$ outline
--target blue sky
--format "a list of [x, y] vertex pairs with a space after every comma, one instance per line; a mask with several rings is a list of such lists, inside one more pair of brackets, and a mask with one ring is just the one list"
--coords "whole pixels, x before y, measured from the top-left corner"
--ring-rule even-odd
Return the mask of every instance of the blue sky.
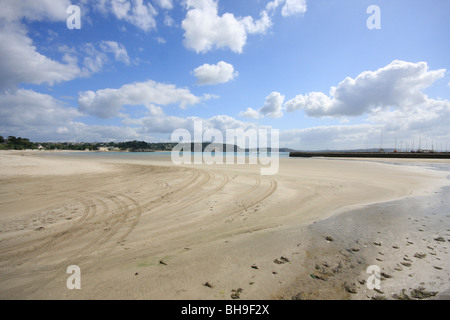
[[[378, 147], [383, 133], [384, 147], [393, 146], [395, 139], [404, 146], [420, 141], [443, 148], [450, 147], [450, 87], [449, 0], [435, 0], [431, 6], [428, 1], [300, 0], [79, 0], [1, 0], [0, 25], [0, 135], [27, 137], [34, 141], [169, 141], [171, 132], [180, 128], [191, 129], [194, 119], [202, 119], [205, 128], [225, 129], [268, 127], [280, 130], [280, 146], [299, 149], [350, 148]], [[68, 29], [66, 21], [70, 15], [66, 11], [70, 5], [80, 6], [81, 29]], [[366, 10], [376, 4], [380, 10], [380, 29], [368, 29], [367, 20], [373, 15]]]

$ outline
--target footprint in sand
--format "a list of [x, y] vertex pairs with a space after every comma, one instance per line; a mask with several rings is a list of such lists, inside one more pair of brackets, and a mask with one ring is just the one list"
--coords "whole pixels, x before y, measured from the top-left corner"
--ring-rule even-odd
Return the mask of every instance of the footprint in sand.
[[407, 262], [400, 262], [400, 264], [407, 267], [411, 267], [411, 263]]
[[290, 260], [288, 258], [281, 256], [279, 260], [278, 258], [274, 260], [274, 263], [278, 264], [282, 264], [290, 262]]

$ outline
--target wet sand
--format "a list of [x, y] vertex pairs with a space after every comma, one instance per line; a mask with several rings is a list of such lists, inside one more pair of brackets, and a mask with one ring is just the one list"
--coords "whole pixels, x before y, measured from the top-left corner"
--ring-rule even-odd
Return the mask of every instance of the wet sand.
[[[407, 207], [420, 197], [437, 196], [443, 186], [449, 185], [448, 172], [430, 169], [426, 163], [393, 164], [367, 160], [359, 161], [316, 159], [280, 159], [280, 172], [274, 176], [261, 176], [258, 165], [173, 166], [169, 157], [146, 158], [138, 155], [113, 157], [47, 154], [34, 152], [0, 152], [0, 299], [288, 299], [294, 298], [331, 299], [367, 299], [380, 294], [365, 290], [358, 280], [367, 279], [366, 269], [368, 265], [377, 264], [393, 277], [382, 281], [383, 296], [390, 298], [393, 293], [420, 285], [431, 291], [444, 292], [449, 270], [446, 242], [433, 241], [434, 237], [442, 236], [447, 241], [449, 221], [444, 209], [434, 211], [427, 207], [417, 210]], [[68, 290], [66, 268], [77, 264], [81, 270], [81, 290]], [[402, 271], [392, 271], [406, 256], [413, 261], [410, 267], [403, 267]], [[416, 252], [427, 253], [423, 259], [413, 258]], [[358, 293], [348, 293], [352, 290], [354, 282]], [[444, 194], [440, 201], [448, 201]]]
[[[335, 216], [305, 227], [299, 234], [299, 247], [298, 254], [306, 258], [301, 263], [303, 271], [294, 283], [279, 294], [281, 299], [386, 299], [393, 300], [426, 298], [418, 296], [416, 292], [431, 293], [430, 299], [450, 299], [450, 257], [448, 249], [450, 245], [450, 188], [446, 187], [439, 191], [428, 196], [414, 197], [372, 205]], [[379, 291], [367, 288], [367, 284], [372, 273], [366, 273], [369, 265], [378, 265], [380, 272], [380, 287]]]

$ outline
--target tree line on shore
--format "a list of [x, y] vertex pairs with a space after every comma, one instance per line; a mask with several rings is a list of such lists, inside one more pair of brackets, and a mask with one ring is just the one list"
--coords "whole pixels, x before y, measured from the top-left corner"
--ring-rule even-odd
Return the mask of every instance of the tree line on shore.
[[24, 138], [12, 136], [5, 138], [0, 135], [0, 150], [20, 150], [33, 149], [56, 150], [65, 150], [82, 151], [86, 150], [93, 151], [103, 150], [120, 151], [152, 151], [156, 150], [161, 151], [171, 151], [176, 144], [177, 143], [150, 143], [143, 141], [113, 142], [104, 143], [100, 142], [87, 143], [85, 142], [31, 142], [28, 138]]
[[25, 138], [10, 136], [7, 138], [2, 137], [4, 136], [0, 136], [0, 150], [15, 150], [34, 149], [36, 144], [32, 142], [31, 143], [29, 139]]
[[[83, 142], [32, 142], [27, 138], [25, 138], [10, 136], [6, 138], [0, 135], [0, 150], [24, 150], [28, 149], [35, 150], [56, 150], [79, 151], [118, 151], [141, 152], [164, 151], [172, 151], [174, 147], [178, 145], [178, 143], [170, 142], [149, 143], [144, 141], [110, 142], [93, 142], [89, 143]], [[235, 145], [220, 144], [209, 142], [204, 142], [200, 143], [180, 143], [183, 148], [186, 151], [190, 144], [190, 150], [193, 151], [201, 150], [203, 153], [207, 147], [210, 150], [214, 149], [218, 151], [220, 150], [225, 152], [231, 150], [235, 152], [250, 151], [247, 149], [243, 149]], [[279, 148], [280, 152], [294, 150], [283, 148]]]

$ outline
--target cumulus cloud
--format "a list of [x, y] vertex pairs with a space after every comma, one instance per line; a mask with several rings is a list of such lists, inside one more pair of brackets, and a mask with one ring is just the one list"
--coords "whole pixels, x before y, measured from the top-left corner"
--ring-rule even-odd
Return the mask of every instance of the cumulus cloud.
[[151, 115], [137, 119], [125, 119], [123, 122], [126, 124], [132, 124], [137, 126], [137, 132], [140, 134], [145, 134], [158, 133], [170, 135], [174, 130], [181, 128], [187, 128], [191, 129], [190, 120], [185, 118], [174, 116], [164, 115]]
[[320, 126], [308, 128], [287, 130], [280, 132], [280, 145], [288, 147], [298, 148], [304, 150], [348, 149], [367, 148], [371, 148], [375, 146], [379, 146], [379, 135], [383, 125], [365, 124], [358, 125], [346, 125]]
[[[226, 130], [235, 129], [241, 129], [245, 131], [251, 129], [257, 128], [256, 124], [248, 122], [239, 121], [232, 117], [225, 115], [217, 115], [210, 118], [189, 117], [185, 118], [175, 116], [163, 115], [154, 116], [153, 114], [140, 119], [132, 120], [133, 125], [138, 125], [137, 133], [142, 134], [153, 134], [157, 133], [170, 134], [178, 129], [184, 129], [189, 131], [193, 139], [194, 131], [194, 125], [195, 121], [201, 121], [203, 132], [209, 129], [219, 130], [225, 136]], [[124, 123], [131, 123], [127, 119]]]
[[[184, 118], [173, 116], [148, 117], [141, 119], [141, 123], [136, 132], [142, 135], [160, 135], [168, 137], [164, 141], [172, 140], [172, 134], [175, 130], [182, 129], [187, 130], [190, 134], [191, 141], [200, 141], [207, 142], [215, 140], [211, 137], [219, 138], [215, 133], [221, 133], [224, 142], [234, 137], [227, 136], [227, 130], [237, 130], [243, 132], [245, 132], [250, 129], [257, 130], [258, 126], [254, 123], [244, 122], [237, 120], [232, 117], [225, 115], [217, 115], [210, 118], [190, 117]], [[202, 127], [202, 136], [200, 137], [196, 135], [198, 132], [199, 127], [194, 128], [195, 124], [200, 122]], [[206, 132], [210, 132], [207, 136], [203, 136]], [[246, 147], [246, 145], [240, 145], [240, 147]], [[234, 142], [239, 144], [239, 141]]]
[[76, 141], [96, 142], [100, 141], [105, 142], [114, 141], [118, 142], [122, 141], [141, 140], [145, 140], [149, 141], [149, 137], [144, 135], [139, 134], [136, 129], [131, 127], [117, 126], [93, 125], [86, 125], [82, 123], [73, 123], [69, 128], [71, 134], [68, 135], [60, 134], [59, 139], [61, 141], [69, 141], [75, 137]]
[[17, 85], [20, 83], [45, 84], [52, 85], [59, 82], [68, 81], [84, 75], [82, 71], [77, 65], [76, 60], [72, 59], [69, 55], [65, 55], [62, 63], [49, 58], [39, 53], [34, 45], [32, 40], [27, 35], [26, 28], [18, 23], [10, 23], [0, 27], [0, 42], [4, 44], [0, 48], [0, 89]]
[[256, 110], [252, 108], [247, 108], [247, 110], [239, 112], [239, 116], [244, 117], [255, 119], [260, 119], [266, 116], [272, 118], [279, 118], [283, 116], [283, 104], [285, 97], [278, 92], [273, 92], [266, 97], [264, 105], [260, 109]]
[[[77, 49], [64, 46], [59, 47], [59, 52], [63, 55], [61, 61], [57, 61], [41, 54], [33, 43], [32, 39], [28, 35], [27, 28], [19, 21], [24, 19], [28, 21], [39, 20], [62, 20], [68, 18], [64, 7], [61, 16], [55, 8], [60, 9], [64, 1], [40, 1], [13, 1], [5, 3], [5, 11], [1, 11], [0, 18], [8, 22], [0, 25], [0, 42], [8, 45], [0, 46], [0, 74], [0, 89], [13, 88], [22, 83], [37, 84], [47, 84], [51, 86], [57, 83], [68, 81], [82, 77], [86, 77], [95, 72], [100, 71], [108, 60], [105, 52], [114, 54], [116, 60], [130, 65], [128, 53], [122, 44], [112, 41], [103, 41], [99, 46], [88, 43], [82, 44]], [[36, 5], [41, 5], [40, 9], [32, 10]], [[8, 17], [4, 16], [5, 12], [9, 13]]]
[[282, 108], [285, 97], [278, 92], [273, 92], [268, 96], [266, 98], [265, 103], [262, 108], [258, 110], [262, 115], [267, 116], [273, 118], [279, 118], [283, 115]]
[[428, 98], [423, 90], [429, 87], [438, 79], [443, 77], [446, 70], [444, 69], [430, 71], [426, 62], [414, 63], [396, 60], [388, 65], [375, 71], [365, 71], [358, 75], [355, 79], [348, 77], [337, 86], [331, 88], [329, 96], [319, 92], [314, 92], [304, 95], [299, 95], [286, 103], [286, 110], [290, 112], [302, 109], [310, 116], [315, 117], [331, 116], [335, 117], [344, 116], [357, 116], [392, 107], [404, 110], [415, 108], [427, 102]]
[[226, 132], [227, 129], [241, 129], [245, 131], [249, 129], [254, 129], [257, 127], [254, 123], [248, 122], [240, 121], [230, 116], [226, 115], [217, 115], [205, 120], [203, 126], [207, 129], [216, 129], [222, 132]]
[[151, 80], [144, 82], [136, 82], [131, 84], [127, 84], [118, 89], [104, 89], [96, 91], [86, 91], [79, 94], [78, 102], [80, 111], [103, 118], [111, 118], [119, 115], [120, 110], [125, 106], [148, 105], [152, 104], [161, 105], [166, 105], [178, 103], [182, 109], [188, 105], [197, 104], [203, 99], [194, 95], [188, 89], [182, 88], [178, 88], [174, 85], [170, 84], [159, 83]]
[[[303, 95], [299, 95], [285, 104], [286, 111], [304, 110], [307, 115], [313, 117], [348, 117], [366, 115], [367, 127], [360, 125], [353, 125], [312, 128], [290, 131], [292, 140], [300, 143], [299, 136], [305, 149], [311, 148], [314, 142], [321, 143], [313, 137], [319, 137], [330, 146], [339, 146], [343, 148], [366, 147], [379, 147], [379, 133], [383, 132], [385, 144], [391, 147], [395, 147], [395, 139], [408, 141], [411, 148], [415, 141], [418, 148], [418, 137], [430, 140], [430, 148], [432, 139], [437, 143], [449, 140], [450, 114], [450, 101], [442, 99], [434, 99], [425, 94], [424, 90], [432, 85], [436, 81], [444, 77], [446, 69], [429, 70], [427, 63], [423, 62], [414, 63], [396, 60], [386, 66], [375, 71], [366, 71], [353, 78], [348, 77], [336, 87], [332, 87], [329, 95], [319, 92], [313, 92]], [[295, 140], [292, 135], [298, 136]]]
[[[46, 20], [53, 21], [66, 21], [68, 17], [66, 10], [72, 4], [70, 0], [22, 0], [18, 1], [3, 1], [0, 13], [0, 18], [7, 22], [21, 21], [23, 19], [30, 21], [42, 21]], [[89, 8], [88, 3], [97, 10], [105, 14], [111, 14], [120, 20], [125, 21], [145, 31], [153, 30], [156, 26], [156, 22], [155, 18], [158, 12], [148, 0], [107, 0], [85, 1], [79, 3], [85, 13]], [[157, 0], [157, 4], [164, 9], [172, 9], [173, 5], [172, 0]]]
[[[321, 126], [301, 129], [286, 130], [280, 133], [280, 145], [308, 150], [374, 148], [394, 148], [397, 141], [397, 147], [403, 146], [404, 150], [410, 150], [413, 146], [418, 149], [420, 137], [422, 141], [421, 147], [424, 149], [428, 140], [428, 148], [431, 148], [433, 140], [435, 149], [442, 149], [441, 145], [447, 143], [450, 138], [448, 129], [450, 125], [450, 101], [429, 99], [424, 105], [415, 109], [406, 110], [398, 109], [386, 109], [375, 111], [368, 116], [365, 124]], [[382, 145], [380, 139], [381, 133], [383, 137]], [[409, 149], [405, 148], [408, 143]]]
[[279, 6], [283, 5], [281, 12], [282, 16], [286, 17], [288, 16], [292, 16], [292, 15], [305, 13], [307, 11], [307, 7], [306, 0], [275, 0], [270, 2], [266, 5], [266, 9], [268, 12], [272, 12], [276, 10]]
[[146, 106], [150, 115], [155, 116], [160, 116], [164, 115], [164, 112], [162, 108], [158, 106], [151, 104], [147, 106]]
[[316, 114], [319, 115], [321, 111], [319, 110], [329, 110], [331, 107], [332, 99], [325, 94], [321, 92], [312, 92], [305, 95], [299, 95], [294, 98], [290, 100], [286, 103], [286, 111], [291, 112], [301, 109], [305, 109], [308, 115], [312, 116]]
[[260, 119], [262, 117], [260, 113], [256, 110], [252, 108], [248, 108], [244, 111], [241, 111], [239, 114], [240, 117], [243, 117], [255, 119]]
[[66, 9], [71, 5], [70, 0], [62, 0], [58, 1], [50, 0], [21, 0], [19, 1], [2, 1], [0, 13], [0, 19], [3, 19], [8, 22], [20, 21], [21, 19], [25, 19], [29, 21], [40, 21], [44, 20], [57, 21], [66, 21], [67, 17]]
[[79, 121], [84, 115], [75, 108], [66, 106], [63, 102], [49, 95], [26, 89], [9, 90], [0, 95], [0, 134], [20, 136], [30, 138], [34, 141], [85, 141], [89, 142], [100, 141], [119, 141], [139, 139], [144, 139], [146, 136], [137, 133], [135, 128], [124, 126], [87, 125]]
[[0, 95], [0, 127], [1, 131], [10, 133], [19, 132], [24, 136], [28, 135], [33, 136], [43, 130], [45, 131], [52, 127], [54, 134], [56, 131], [56, 126], [62, 126], [70, 124], [74, 118], [81, 116], [81, 113], [74, 108], [67, 107], [60, 101], [49, 95], [36, 92], [32, 90], [22, 89], [6, 92]]
[[[204, 130], [209, 129], [214, 129], [224, 132], [228, 129], [244, 129], [255, 128], [254, 124], [240, 121], [226, 115], [218, 115], [210, 118], [182, 117], [166, 115], [161, 107], [147, 101], [155, 101], [160, 104], [179, 102], [183, 99], [183, 92], [174, 87], [149, 81], [141, 87], [137, 84], [132, 84], [110, 92], [103, 91], [94, 93], [98, 99], [93, 103], [109, 103], [113, 97], [117, 98], [124, 104], [144, 103], [148, 111], [145, 116], [135, 119], [130, 118], [127, 114], [123, 114], [122, 125], [88, 125], [78, 120], [86, 116], [85, 112], [65, 105], [63, 102], [48, 95], [25, 89], [19, 89], [0, 95], [0, 134], [29, 137], [36, 141], [112, 141], [141, 140], [153, 141], [153, 134], [162, 136], [164, 141], [169, 141], [171, 133], [176, 129], [185, 128], [193, 134], [195, 120], [202, 120]], [[154, 91], [145, 96], [149, 88]], [[161, 96], [156, 96], [158, 91]], [[194, 100], [199, 99], [193, 96]]]
[[[138, 133], [136, 128], [123, 126], [103, 125], [87, 125], [81, 122], [73, 121], [59, 127], [54, 127], [48, 126], [39, 131], [37, 141], [85, 142], [104, 142], [115, 141], [117, 142], [122, 141], [141, 140], [152, 141], [151, 137], [144, 135]], [[29, 128], [30, 133], [33, 128]]]
[[201, 65], [193, 71], [194, 76], [197, 77], [199, 85], [211, 85], [229, 82], [234, 79], [238, 76], [238, 72], [235, 72], [233, 65], [230, 64], [223, 61], [221, 61], [215, 65], [205, 64]]
[[218, 2], [211, 0], [187, 0], [186, 5], [188, 10], [185, 18], [182, 22], [182, 27], [184, 31], [184, 45], [188, 48], [200, 53], [204, 53], [216, 48], [228, 48], [237, 53], [242, 53], [244, 45], [246, 44], [248, 34], [265, 33], [272, 23], [267, 13], [262, 10], [260, 19], [255, 21], [252, 17], [237, 18], [231, 13], [218, 14]]
[[267, 3], [266, 8], [267, 12], [271, 12], [276, 10], [279, 6], [285, 2], [285, 0], [274, 0]]
[[450, 101], [444, 100], [427, 99], [427, 101], [414, 109], [386, 109], [380, 110], [369, 115], [367, 120], [370, 122], [380, 124], [384, 124], [386, 132], [398, 135], [421, 135], [433, 137], [438, 139], [441, 138], [450, 139], [448, 128], [450, 127]]
[[306, 2], [306, 0], [286, 0], [285, 4], [282, 9], [282, 16], [289, 16], [301, 13], [305, 13], [307, 9]]

